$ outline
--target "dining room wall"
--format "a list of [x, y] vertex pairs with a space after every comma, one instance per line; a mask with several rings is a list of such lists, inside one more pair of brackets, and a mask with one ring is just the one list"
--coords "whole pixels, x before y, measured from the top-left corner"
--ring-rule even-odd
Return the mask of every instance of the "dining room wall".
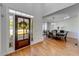
[[62, 21], [56, 23], [56, 27], [63, 27], [60, 29], [66, 30], [64, 31], [69, 31], [68, 36], [69, 37], [74, 38], [78, 38], [79, 28], [78, 24], [79, 26], [79, 19], [78, 21], [79, 16], [75, 16], [75, 17], [70, 18], [66, 20]]

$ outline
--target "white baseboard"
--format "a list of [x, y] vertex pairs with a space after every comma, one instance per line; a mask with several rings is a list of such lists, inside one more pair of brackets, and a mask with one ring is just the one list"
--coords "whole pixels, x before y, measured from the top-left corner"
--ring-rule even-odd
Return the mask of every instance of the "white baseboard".
[[[45, 39], [41, 38], [39, 40], [31, 41], [31, 44], [29, 45], [33, 45], [43, 41]], [[11, 53], [16, 51], [12, 48], [10, 49], [9, 50], [7, 54], [3, 54], [1, 55], [6, 55]]]
[[32, 41], [30, 45], [33, 45], [43, 41], [43, 39], [38, 39], [40, 40]]

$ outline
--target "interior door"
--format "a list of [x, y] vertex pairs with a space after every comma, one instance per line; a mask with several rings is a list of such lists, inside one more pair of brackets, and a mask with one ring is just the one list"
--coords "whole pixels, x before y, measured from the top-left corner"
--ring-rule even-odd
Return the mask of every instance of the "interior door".
[[30, 18], [25, 17], [21, 16], [15, 15], [15, 50], [21, 48], [30, 44]]

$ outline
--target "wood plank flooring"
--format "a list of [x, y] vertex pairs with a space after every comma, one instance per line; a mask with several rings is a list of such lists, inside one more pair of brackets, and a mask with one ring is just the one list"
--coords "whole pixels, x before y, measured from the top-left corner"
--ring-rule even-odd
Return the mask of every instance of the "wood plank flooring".
[[14, 52], [14, 53], [9, 54], [8, 56], [78, 56], [79, 54], [79, 46], [75, 46], [75, 45], [73, 42], [69, 41], [65, 42], [64, 40], [60, 40], [50, 39], [45, 39], [44, 41], [34, 45], [25, 47], [25, 48], [19, 50]]

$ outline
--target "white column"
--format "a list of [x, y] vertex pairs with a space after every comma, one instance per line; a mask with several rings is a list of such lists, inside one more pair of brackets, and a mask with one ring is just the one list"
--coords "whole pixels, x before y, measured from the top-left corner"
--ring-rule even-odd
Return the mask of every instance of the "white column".
[[5, 7], [2, 3], [1, 10], [1, 55], [6, 55], [7, 53], [7, 49], [9, 44], [8, 43], [9, 38], [8, 37], [9, 34], [8, 29], [8, 16], [7, 18], [8, 14], [7, 10], [6, 5]]

